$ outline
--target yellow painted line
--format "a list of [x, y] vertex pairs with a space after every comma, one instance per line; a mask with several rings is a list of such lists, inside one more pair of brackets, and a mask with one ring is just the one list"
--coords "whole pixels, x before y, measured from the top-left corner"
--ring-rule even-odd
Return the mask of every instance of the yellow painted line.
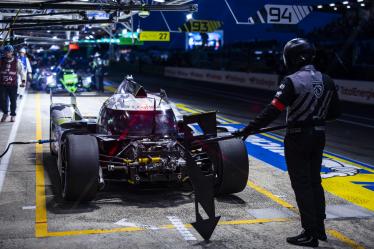
[[[36, 160], [35, 187], [36, 200], [35, 221], [35, 237], [46, 237], [48, 232], [46, 203], [45, 192], [45, 187], [43, 161], [43, 147], [40, 143], [35, 145]], [[39, 93], [35, 95], [35, 108], [36, 130], [36, 140], [42, 139], [41, 111], [40, 95]]]
[[355, 241], [347, 237], [343, 234], [335, 230], [330, 229], [326, 231], [329, 235], [336, 238], [344, 243], [348, 245], [352, 248], [357, 249], [362, 249], [366, 248]]
[[264, 195], [275, 202], [284, 207], [292, 210], [296, 210], [296, 208], [291, 204], [276, 196], [269, 191], [259, 186], [253, 182], [248, 180], [247, 185], [250, 187], [260, 193]]
[[222, 115], [217, 115], [218, 118], [219, 116], [219, 118], [224, 120], [228, 122], [228, 123], [235, 124], [239, 124], [239, 122], [226, 118], [221, 116]]
[[177, 105], [176, 103], [177, 108], [178, 108], [185, 111], [190, 113], [195, 114], [199, 113], [199, 112], [189, 108], [185, 105], [183, 104], [178, 103]]
[[281, 218], [276, 218], [272, 219], [259, 219], [245, 220], [241, 220], [225, 221], [221, 221], [217, 224], [222, 225], [237, 225], [254, 224], [263, 223], [278, 222], [282, 222], [289, 221], [289, 219]]
[[103, 229], [80, 230], [62, 231], [52, 232], [48, 232], [48, 236], [51, 237], [71, 236], [87, 235], [94, 234], [107, 234], [111, 233], [128, 232], [145, 231], [146, 229], [138, 227], [125, 227], [123, 228]]
[[[185, 111], [193, 114], [205, 112], [203, 110], [195, 108], [188, 107], [184, 104], [179, 103], [175, 105], [177, 106], [177, 107]], [[228, 123], [237, 124], [239, 123], [235, 121], [221, 116], [222, 115], [217, 115], [217, 118], [227, 122]]]
[[337, 177], [324, 179], [322, 183], [325, 190], [350, 202], [370, 210], [374, 212], [374, 191], [372, 191], [352, 182], [356, 181], [359, 182], [373, 182], [374, 175], [362, 174], [358, 174], [354, 176]]
[[106, 90], [114, 93], [116, 90], [116, 88], [112, 86], [104, 86], [105, 91]]
[[267, 137], [271, 138], [278, 141], [283, 142], [283, 139], [280, 138], [269, 134], [267, 133], [263, 133], [261, 134]]

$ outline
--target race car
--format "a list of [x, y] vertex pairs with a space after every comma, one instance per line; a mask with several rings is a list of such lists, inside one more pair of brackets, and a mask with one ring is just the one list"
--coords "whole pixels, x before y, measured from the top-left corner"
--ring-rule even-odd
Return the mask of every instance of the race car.
[[62, 185], [62, 195], [65, 200], [78, 202], [91, 201], [107, 181], [121, 181], [136, 185], [152, 182], [185, 182], [191, 174], [191, 167], [198, 167], [203, 174], [214, 176], [214, 190], [216, 195], [238, 193], [246, 187], [248, 175], [248, 158], [246, 148], [242, 139], [235, 138], [208, 144], [200, 143], [204, 139], [218, 137], [228, 133], [221, 129], [217, 130], [216, 113], [211, 112], [186, 116], [182, 116], [163, 90], [158, 93], [151, 93], [147, 91], [131, 77], [126, 77], [114, 94], [105, 101], [97, 118], [83, 117], [77, 107], [74, 94], [71, 104], [52, 103], [50, 109], [50, 139], [54, 141], [50, 147], [51, 153], [57, 157], [57, 163]]
[[54, 93], [58, 93], [69, 92], [69, 93], [82, 92], [90, 91], [92, 87], [92, 75], [85, 73], [77, 73], [71, 69], [63, 69], [56, 73], [52, 66], [51, 70], [48, 68], [36, 70], [33, 78], [32, 87], [36, 90], [40, 91], [43, 90], [49, 93], [50, 91]]
[[37, 68], [34, 74], [32, 79], [31, 86], [34, 90], [41, 91], [45, 91], [49, 92], [49, 89], [57, 87], [57, 81], [56, 76], [57, 74], [50, 69], [48, 68]]

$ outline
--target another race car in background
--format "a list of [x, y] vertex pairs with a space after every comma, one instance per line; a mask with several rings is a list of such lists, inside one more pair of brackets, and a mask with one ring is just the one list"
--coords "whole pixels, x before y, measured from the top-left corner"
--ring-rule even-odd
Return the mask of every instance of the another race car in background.
[[213, 175], [215, 180], [215, 194], [228, 194], [240, 192], [246, 187], [248, 175], [248, 158], [246, 148], [242, 140], [235, 138], [206, 145], [199, 143], [202, 139], [222, 136], [227, 133], [217, 132], [216, 119], [216, 113], [212, 112], [189, 116], [181, 116], [173, 103], [169, 101], [164, 90], [157, 93], [150, 93], [128, 76], [118, 88], [114, 95], [107, 99], [102, 106], [97, 119], [83, 117], [77, 107], [74, 95], [72, 97], [72, 104], [52, 103], [50, 109], [50, 139], [54, 140], [50, 147], [51, 153], [57, 156], [57, 162], [62, 184], [62, 194], [64, 199], [74, 201], [89, 201], [95, 198], [97, 191], [108, 181], [121, 181], [133, 184], [140, 184], [148, 182], [184, 182], [189, 176], [189, 165], [193, 165], [206, 175]]
[[44, 91], [48, 92], [52, 91], [54, 93], [68, 92], [72, 93], [90, 91], [93, 85], [92, 82], [92, 74], [82, 73], [81, 71], [78, 75], [73, 69], [63, 69], [56, 73], [53, 69], [43, 68], [45, 69], [37, 69], [34, 75], [33, 80], [31, 85], [33, 89], [40, 91]]

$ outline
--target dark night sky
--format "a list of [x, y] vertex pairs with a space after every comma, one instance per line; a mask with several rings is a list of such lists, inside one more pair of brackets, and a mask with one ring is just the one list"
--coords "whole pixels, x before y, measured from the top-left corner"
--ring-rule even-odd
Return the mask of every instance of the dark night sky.
[[[234, 20], [227, 7], [224, 0], [199, 0], [194, 2], [199, 3], [199, 11], [193, 15], [195, 19], [204, 19], [219, 20], [224, 22], [223, 31], [224, 29], [224, 43], [232, 43], [242, 41], [249, 41], [257, 39], [262, 39], [267, 40], [274, 39], [284, 41], [296, 37], [295, 33], [285, 32], [279, 32], [269, 31], [273, 25], [266, 24], [250, 25], [237, 25]], [[280, 4], [285, 5], [289, 4], [296, 5], [309, 5], [330, 3], [337, 1], [327, 0], [301, 0], [297, 1], [293, 0], [274, 0], [270, 1], [258, 0], [228, 0], [228, 1], [239, 21], [246, 21], [248, 17], [253, 15], [262, 7], [266, 4]], [[297, 27], [305, 31], [309, 31], [318, 26], [322, 26], [336, 18], [339, 15], [329, 13], [313, 12], [298, 24]], [[142, 19], [137, 17], [134, 21], [136, 28], [140, 22], [141, 29], [146, 30], [168, 30], [159, 12], [153, 12], [148, 18]], [[178, 12], [164, 12], [167, 19], [172, 30], [176, 30], [186, 21], [185, 16], [186, 13]], [[184, 34], [173, 33], [171, 42], [163, 45], [167, 47], [183, 47], [185, 41]], [[160, 45], [160, 43], [153, 43], [153, 45]]]

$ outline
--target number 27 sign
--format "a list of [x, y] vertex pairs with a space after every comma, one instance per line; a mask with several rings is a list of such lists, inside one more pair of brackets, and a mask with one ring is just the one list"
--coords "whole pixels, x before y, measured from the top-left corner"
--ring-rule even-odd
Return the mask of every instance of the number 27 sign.
[[264, 7], [266, 11], [267, 21], [265, 21], [269, 24], [296, 24], [298, 23], [313, 11], [313, 9], [311, 6], [289, 5], [265, 5]]

